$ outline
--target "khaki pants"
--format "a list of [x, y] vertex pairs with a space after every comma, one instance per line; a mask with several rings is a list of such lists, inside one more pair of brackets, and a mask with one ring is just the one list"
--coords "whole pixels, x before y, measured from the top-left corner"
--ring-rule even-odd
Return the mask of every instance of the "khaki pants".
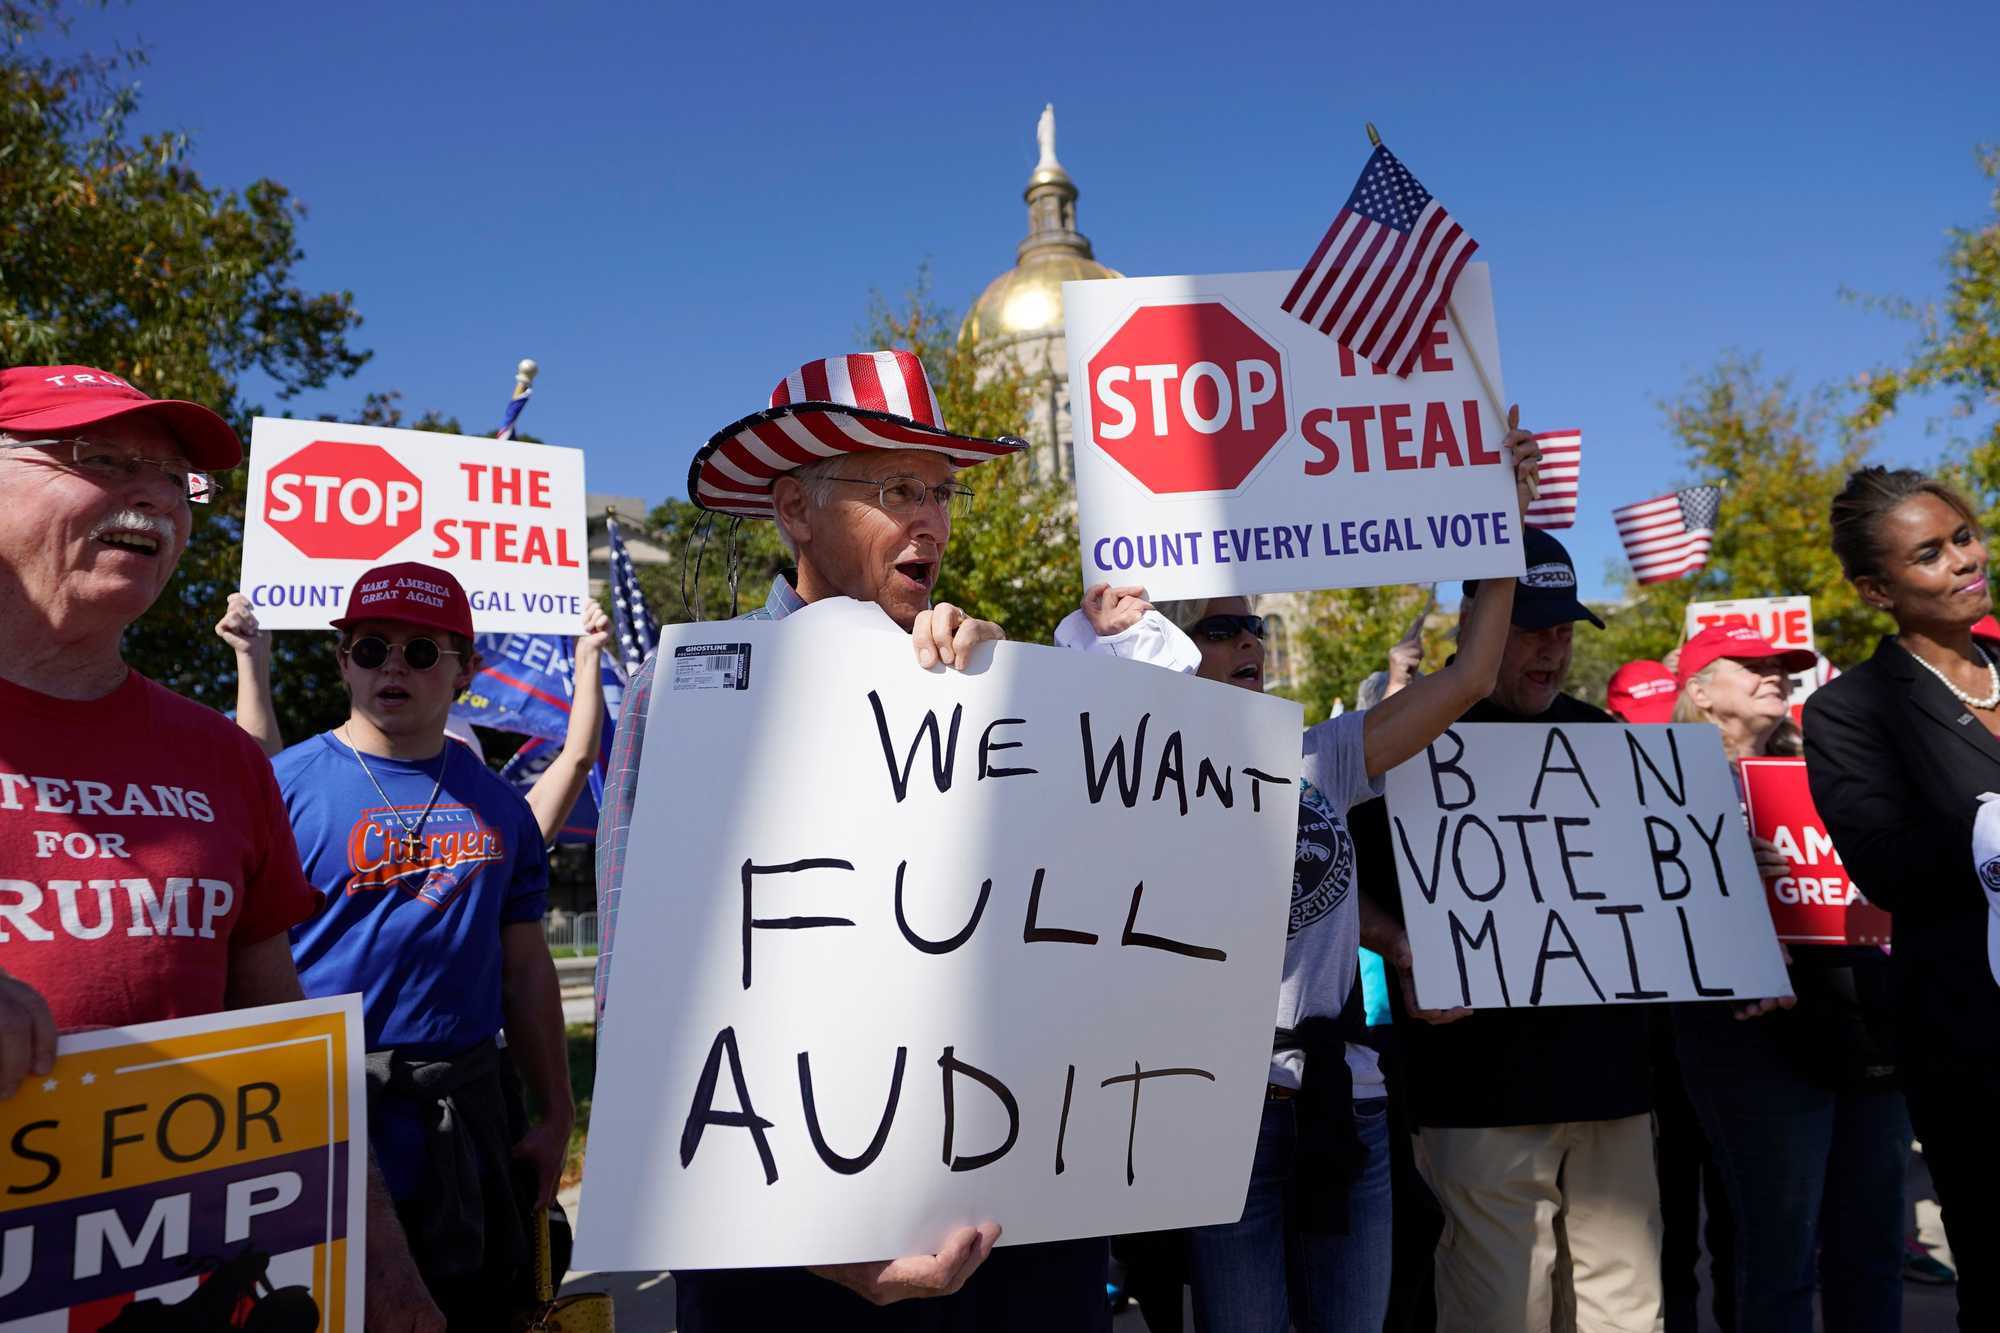
[[1414, 1138], [1417, 1164], [1443, 1209], [1446, 1224], [1435, 1257], [1438, 1333], [1661, 1333], [1664, 1327], [1659, 1260], [1662, 1233], [1650, 1116], [1497, 1128], [1426, 1128]]

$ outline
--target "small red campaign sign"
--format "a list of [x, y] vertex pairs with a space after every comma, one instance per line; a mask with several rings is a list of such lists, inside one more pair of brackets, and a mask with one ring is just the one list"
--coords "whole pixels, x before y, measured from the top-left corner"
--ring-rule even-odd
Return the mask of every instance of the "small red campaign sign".
[[1132, 312], [1088, 362], [1089, 406], [1097, 444], [1154, 495], [1236, 490], [1277, 446], [1289, 430], [1280, 349], [1222, 301], [1204, 301], [1145, 305]]
[[1869, 903], [1848, 875], [1812, 801], [1804, 760], [1785, 758], [1747, 758], [1741, 761], [1744, 796], [1753, 834], [1774, 843], [1791, 863], [1789, 873], [1764, 882], [1779, 940], [1792, 943], [1887, 945], [1891, 941], [1893, 920], [1887, 912]]

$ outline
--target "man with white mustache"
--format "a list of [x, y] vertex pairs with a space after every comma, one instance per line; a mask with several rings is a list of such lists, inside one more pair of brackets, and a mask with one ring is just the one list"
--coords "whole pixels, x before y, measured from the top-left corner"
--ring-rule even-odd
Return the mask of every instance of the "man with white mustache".
[[[152, 399], [119, 376], [81, 365], [17, 367], [0, 372], [0, 741], [0, 1099], [49, 1074], [58, 1032], [132, 1024], [302, 999], [286, 931], [314, 910], [319, 897], [303, 876], [272, 768], [254, 742], [222, 716], [140, 676], [122, 661], [121, 636], [163, 593], [191, 536], [192, 508], [212, 490], [208, 473], [240, 464], [242, 446], [225, 420], [195, 403]], [[444, 1326], [410, 1259], [392, 1209], [371, 1169], [368, 1227], [367, 1327], [429, 1333]]]

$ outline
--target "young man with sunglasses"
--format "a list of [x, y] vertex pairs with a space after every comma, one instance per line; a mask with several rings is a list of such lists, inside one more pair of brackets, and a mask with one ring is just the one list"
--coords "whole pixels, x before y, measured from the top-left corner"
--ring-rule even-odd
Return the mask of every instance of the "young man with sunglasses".
[[[543, 933], [548, 863], [535, 816], [519, 793], [444, 732], [451, 705], [475, 672], [469, 599], [450, 572], [405, 562], [372, 569], [356, 583], [338, 629], [337, 661], [352, 704], [345, 724], [282, 752], [273, 763], [307, 875], [325, 896], [325, 909], [292, 932], [293, 953], [308, 994], [362, 992], [369, 1059], [370, 1140], [425, 1279], [454, 1330], [508, 1328], [528, 1262], [526, 1215], [554, 1197], [574, 1116], [558, 985]], [[505, 1062], [510, 1060], [541, 1114], [531, 1130]]]
[[[301, 999], [286, 931], [315, 910], [317, 896], [301, 872], [270, 764], [253, 742], [225, 718], [142, 677], [122, 661], [121, 636], [162, 594], [191, 538], [193, 502], [207, 493], [205, 471], [236, 467], [242, 447], [226, 421], [195, 403], [152, 399], [122, 378], [87, 366], [14, 367], [0, 372], [0, 731], [0, 874], [9, 898], [0, 946], [0, 1099], [49, 1073], [57, 1032], [140, 1023]], [[442, 1328], [379, 1185], [371, 1179], [366, 1314], [369, 1329], [416, 1333]]]

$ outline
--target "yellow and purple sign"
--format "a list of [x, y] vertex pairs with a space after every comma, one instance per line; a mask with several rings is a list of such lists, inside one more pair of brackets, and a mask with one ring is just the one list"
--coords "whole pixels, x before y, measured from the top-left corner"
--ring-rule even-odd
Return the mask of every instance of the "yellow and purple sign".
[[29, 1079], [0, 1106], [0, 1333], [143, 1333], [150, 1329], [263, 1327], [361, 1333], [366, 1144], [364, 1049], [358, 996], [350, 995], [65, 1036], [49, 1076]]

